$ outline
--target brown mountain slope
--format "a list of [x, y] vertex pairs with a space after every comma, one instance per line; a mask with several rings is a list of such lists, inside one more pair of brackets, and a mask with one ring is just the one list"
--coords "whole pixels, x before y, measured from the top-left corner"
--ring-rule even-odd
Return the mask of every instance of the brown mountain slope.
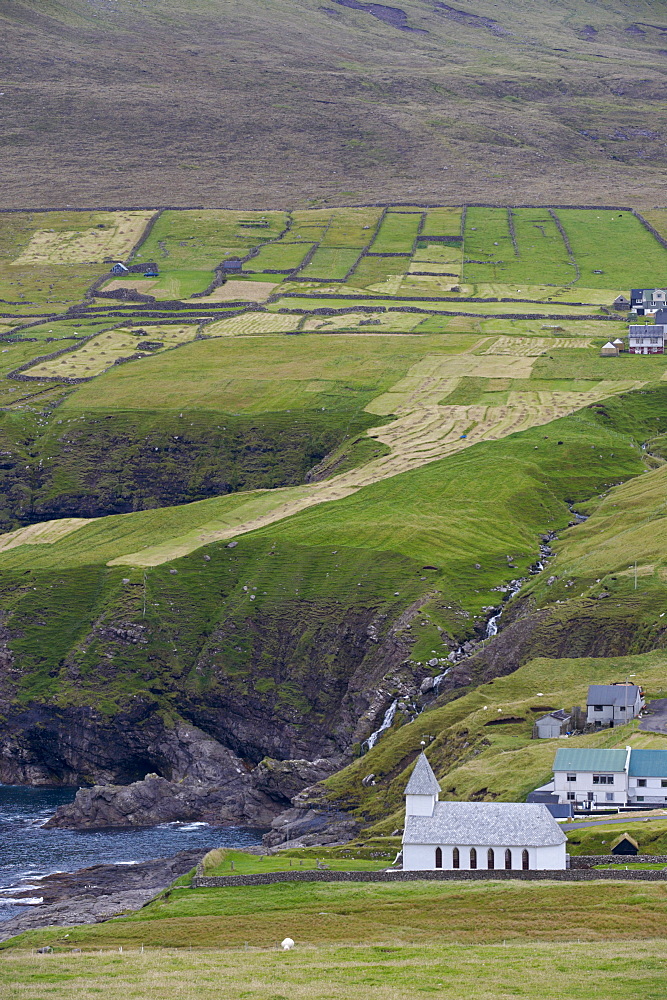
[[0, 205], [6, 207], [67, 205], [200, 204], [244, 207], [401, 200], [554, 202], [657, 204], [665, 163], [663, 92], [667, 50], [664, 4], [549, 2], [404, 0], [401, 8], [356, 0], [194, 0], [25, 0], [9, 3], [0, 3], [4, 59], [1, 86], [4, 155], [0, 163]]

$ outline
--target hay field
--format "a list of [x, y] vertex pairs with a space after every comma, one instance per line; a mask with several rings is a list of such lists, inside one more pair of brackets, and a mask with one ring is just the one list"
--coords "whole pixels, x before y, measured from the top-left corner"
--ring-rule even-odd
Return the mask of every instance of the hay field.
[[119, 359], [127, 358], [138, 352], [138, 344], [143, 340], [155, 340], [164, 344], [164, 348], [159, 348], [150, 353], [158, 353], [165, 348], [182, 344], [194, 339], [197, 329], [195, 325], [153, 325], [143, 328], [145, 335], [129, 329], [117, 328], [97, 334], [72, 351], [58, 357], [40, 362], [27, 369], [26, 374], [33, 378], [93, 378], [115, 365]]
[[[205, 327], [206, 334], [216, 327], [216, 335], [134, 364], [122, 365], [90, 386], [83, 386], [68, 398], [66, 409], [79, 412], [92, 410], [181, 409], [186, 406], [220, 412], [272, 412], [277, 410], [356, 405], [362, 400], [361, 407], [405, 375], [412, 365], [434, 351], [446, 360], [478, 343], [480, 338], [463, 335], [404, 337], [389, 335], [385, 337], [311, 333], [293, 337], [280, 334], [257, 333], [244, 336], [236, 325], [231, 327], [237, 335], [229, 335], [230, 325], [247, 320], [243, 316]], [[248, 319], [268, 323], [295, 320], [291, 317], [250, 313]], [[319, 394], [308, 388], [315, 382], [336, 384]], [[489, 364], [489, 359], [476, 358], [476, 364]], [[154, 388], [160, 386], [159, 398]]]
[[211, 337], [222, 337], [249, 336], [263, 334], [286, 333], [296, 332], [303, 321], [303, 317], [295, 315], [272, 315], [260, 313], [249, 313], [244, 315], [231, 317], [227, 319], [216, 321], [205, 326], [205, 335]]
[[104, 257], [115, 257], [124, 261], [139, 239], [147, 223], [154, 213], [150, 211], [130, 211], [126, 212], [99, 213], [101, 222], [88, 229], [61, 230], [36, 230], [27, 246], [12, 263], [18, 266], [76, 263], [101, 263]]
[[241, 301], [246, 302], [263, 302], [276, 291], [277, 282], [271, 281], [260, 281], [227, 279], [222, 285], [216, 288], [209, 294], [196, 300], [204, 305], [209, 302]]
[[[533, 356], [489, 356], [472, 353], [481, 343], [473, 340], [458, 355], [427, 355], [415, 363], [403, 378], [366, 405], [366, 412], [397, 416], [392, 422], [368, 430], [367, 436], [387, 446], [388, 453], [311, 486], [275, 491], [274, 501], [257, 513], [253, 505], [240, 507], [234, 514], [234, 523], [215, 523], [183, 536], [114, 559], [114, 564], [155, 565], [183, 555], [208, 542], [223, 540], [272, 524], [312, 507], [342, 499], [374, 483], [391, 478], [482, 443], [496, 440], [551, 422], [616, 393], [634, 388], [637, 383], [616, 381], [587, 384], [583, 391], [518, 388], [508, 392], [505, 404], [442, 404], [463, 377], [529, 382]], [[303, 372], [303, 360], [298, 368], [286, 367], [283, 360], [281, 389], [272, 389], [255, 380], [255, 406], [259, 387], [263, 393], [262, 406], [297, 405], [298, 396], [284, 384], [289, 372]], [[314, 381], [304, 386], [306, 393], [316, 393], [322, 400], [337, 387], [323, 376], [336, 370], [340, 380], [340, 360], [335, 368], [319, 369], [320, 378], [310, 369]], [[228, 381], [223, 385], [226, 398], [233, 405], [240, 408], [245, 383]], [[345, 359], [351, 373], [356, 363], [346, 346]]]
[[591, 343], [589, 339], [532, 337], [526, 338], [501, 336], [489, 347], [481, 353], [488, 355], [539, 356], [549, 350], [555, 350], [567, 348], [589, 348]]
[[359, 313], [349, 313], [341, 316], [307, 318], [302, 327], [304, 331], [310, 331], [331, 332], [337, 330], [357, 329], [365, 333], [408, 332], [415, 329], [421, 322], [421, 317], [417, 315], [394, 313], [373, 314]]

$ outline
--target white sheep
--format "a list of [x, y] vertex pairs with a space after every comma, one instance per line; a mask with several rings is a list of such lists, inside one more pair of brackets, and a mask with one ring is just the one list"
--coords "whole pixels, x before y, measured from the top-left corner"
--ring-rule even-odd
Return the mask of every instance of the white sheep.
[[281, 943], [281, 947], [284, 951], [291, 950], [295, 944], [294, 940], [287, 936]]

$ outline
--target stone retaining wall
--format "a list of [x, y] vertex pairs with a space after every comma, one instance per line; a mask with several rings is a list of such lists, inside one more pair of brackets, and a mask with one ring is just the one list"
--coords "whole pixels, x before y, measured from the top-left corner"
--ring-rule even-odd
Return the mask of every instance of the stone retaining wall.
[[[386, 882], [390, 883], [425, 880], [450, 881], [520, 880], [525, 881], [551, 880], [564, 881], [622, 880], [667, 881], [667, 874], [660, 871], [642, 870], [615, 871], [586, 869], [542, 870], [527, 871], [498, 869], [490, 871], [486, 870], [376, 871], [330, 871], [326, 870], [277, 872], [264, 874], [227, 876], [197, 876], [191, 881], [194, 888], [218, 888], [241, 886], [260, 886], [290, 882]], [[602, 857], [596, 863], [605, 863], [606, 858]], [[614, 856], [614, 862], [618, 863], [618, 858]]]
[[611, 854], [602, 856], [570, 856], [570, 870], [592, 869], [597, 865], [604, 864], [643, 863], [667, 864], [667, 856], [657, 855], [615, 855]]

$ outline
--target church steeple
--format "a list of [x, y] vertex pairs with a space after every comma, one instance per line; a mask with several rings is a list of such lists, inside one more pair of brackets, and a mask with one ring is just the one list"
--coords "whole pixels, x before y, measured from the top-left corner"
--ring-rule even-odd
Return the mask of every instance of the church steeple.
[[419, 756], [405, 790], [406, 804], [406, 815], [432, 816], [441, 790], [438, 781], [423, 751]]

